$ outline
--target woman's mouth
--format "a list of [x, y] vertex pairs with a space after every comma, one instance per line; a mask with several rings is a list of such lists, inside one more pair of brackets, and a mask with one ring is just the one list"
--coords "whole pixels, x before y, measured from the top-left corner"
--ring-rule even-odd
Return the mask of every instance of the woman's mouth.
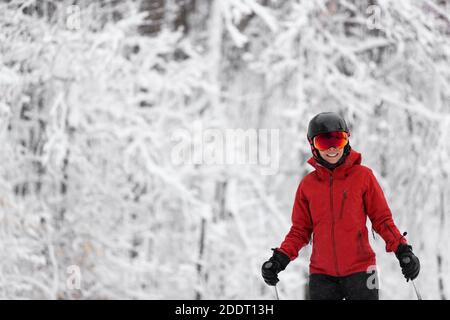
[[327, 154], [328, 157], [332, 158], [337, 156], [338, 154], [339, 153], [335, 153], [333, 154]]

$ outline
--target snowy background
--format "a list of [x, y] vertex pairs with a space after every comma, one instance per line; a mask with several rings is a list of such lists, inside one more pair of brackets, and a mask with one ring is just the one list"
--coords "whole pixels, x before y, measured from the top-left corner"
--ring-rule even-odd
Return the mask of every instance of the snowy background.
[[[0, 299], [274, 299], [274, 291], [261, 280], [260, 267], [289, 230], [292, 206], [298, 181], [311, 169], [306, 161], [311, 155], [305, 132], [311, 116], [323, 111], [337, 111], [346, 118], [352, 132], [351, 147], [362, 153], [363, 163], [373, 169], [385, 193], [400, 231], [408, 231], [408, 239], [423, 265], [416, 284], [425, 299], [450, 299], [450, 0], [158, 0], [88, 1], [2, 0], [0, 8]], [[257, 130], [265, 129], [277, 131], [279, 154], [271, 160], [278, 170], [273, 174], [262, 174], [260, 163], [245, 166], [229, 164], [213, 165], [192, 161], [174, 161], [174, 134], [193, 131], [201, 128]], [[379, 236], [369, 238], [376, 252], [381, 281], [380, 299], [416, 299], [411, 284], [405, 282], [395, 256], [384, 252], [384, 242]], [[279, 290], [281, 299], [305, 299], [310, 250], [308, 245], [280, 276]], [[193, 147], [205, 141], [193, 140]]]

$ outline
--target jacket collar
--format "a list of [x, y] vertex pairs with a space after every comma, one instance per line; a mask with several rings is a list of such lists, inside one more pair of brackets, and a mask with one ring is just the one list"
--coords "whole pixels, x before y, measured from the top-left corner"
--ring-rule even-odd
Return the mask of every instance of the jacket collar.
[[360, 165], [361, 163], [362, 157], [360, 153], [352, 149], [351, 148], [350, 152], [344, 162], [333, 170], [333, 171], [319, 164], [312, 156], [307, 162], [316, 169], [317, 174], [320, 179], [327, 179], [331, 175], [336, 178], [344, 179], [348, 174], [349, 169], [354, 165]]

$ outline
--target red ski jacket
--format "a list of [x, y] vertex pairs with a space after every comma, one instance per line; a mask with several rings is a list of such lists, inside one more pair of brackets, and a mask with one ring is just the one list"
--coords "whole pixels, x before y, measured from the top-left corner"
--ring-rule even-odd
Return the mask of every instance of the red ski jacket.
[[286, 254], [292, 262], [298, 255], [299, 250], [310, 242], [312, 235], [312, 253], [310, 261], [310, 274], [325, 274], [333, 276], [345, 276], [353, 273], [366, 271], [371, 266], [376, 264], [375, 255], [368, 240], [368, 231], [366, 225], [367, 215], [372, 223], [372, 228], [386, 241], [386, 252], [395, 252], [399, 244], [407, 242], [395, 225], [388, 205], [382, 190], [371, 169], [361, 165], [361, 154], [351, 149], [350, 153], [342, 164], [332, 171], [317, 163], [312, 156], [307, 162], [316, 169], [304, 177], [298, 187], [292, 213], [292, 226], [278, 250]]

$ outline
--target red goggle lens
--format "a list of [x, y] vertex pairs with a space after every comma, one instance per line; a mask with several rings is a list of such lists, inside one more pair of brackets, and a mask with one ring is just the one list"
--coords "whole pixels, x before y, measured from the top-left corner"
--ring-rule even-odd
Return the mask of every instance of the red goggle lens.
[[344, 147], [347, 144], [349, 135], [345, 132], [335, 131], [337, 132], [333, 132], [320, 134], [314, 137], [314, 147], [321, 151], [323, 151], [333, 147], [340, 149]]

